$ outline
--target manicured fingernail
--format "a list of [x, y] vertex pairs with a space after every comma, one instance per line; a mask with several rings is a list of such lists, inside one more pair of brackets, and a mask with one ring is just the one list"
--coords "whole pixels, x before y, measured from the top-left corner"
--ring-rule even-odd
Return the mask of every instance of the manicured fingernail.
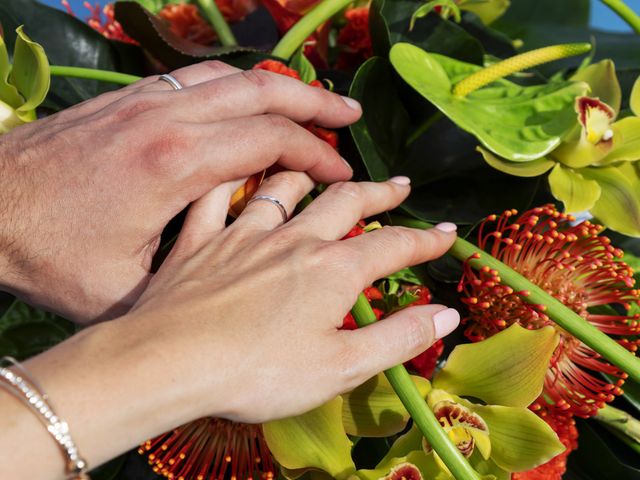
[[443, 232], [448, 233], [456, 232], [457, 231], [457, 227], [454, 223], [448, 222], [443, 222], [435, 226], [435, 228]]
[[435, 335], [436, 339], [442, 338], [449, 334], [456, 329], [460, 322], [460, 316], [457, 310], [451, 308], [447, 308], [436, 313], [433, 317], [435, 328]]
[[353, 169], [347, 160], [342, 157], [341, 158], [344, 163], [349, 169], [349, 170], [353, 171]]
[[361, 111], [361, 106], [359, 102], [354, 99], [350, 98], [351, 97], [342, 96], [342, 99], [348, 107], [354, 110]]
[[409, 177], [403, 176], [395, 176], [391, 178], [387, 181], [403, 186], [407, 186], [410, 185], [411, 181]]

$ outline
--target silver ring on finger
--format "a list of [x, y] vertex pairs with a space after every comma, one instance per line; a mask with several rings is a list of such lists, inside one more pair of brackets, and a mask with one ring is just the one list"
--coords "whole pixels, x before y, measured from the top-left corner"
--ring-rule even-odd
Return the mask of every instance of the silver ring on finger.
[[181, 90], [184, 88], [182, 84], [173, 76], [169, 74], [163, 74], [159, 76], [158, 80], [164, 81], [165, 82], [171, 85], [174, 90], [179, 91], [177, 90]]
[[282, 203], [276, 198], [272, 196], [268, 195], [260, 195], [252, 197], [247, 204], [247, 206], [257, 201], [265, 201], [269, 202], [277, 207], [281, 214], [282, 215], [283, 223], [286, 223], [288, 219], [288, 214], [286, 209]]

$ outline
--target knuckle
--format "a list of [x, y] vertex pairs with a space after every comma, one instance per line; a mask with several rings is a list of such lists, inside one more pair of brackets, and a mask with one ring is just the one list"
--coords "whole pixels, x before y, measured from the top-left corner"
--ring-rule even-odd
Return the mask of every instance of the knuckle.
[[345, 196], [356, 199], [360, 199], [363, 195], [364, 191], [363, 187], [359, 184], [354, 182], [339, 182], [331, 185], [328, 190], [335, 194], [341, 196]]
[[352, 341], [346, 341], [346, 335], [339, 344], [337, 351], [334, 355], [333, 361], [336, 366], [336, 370], [341, 386], [340, 390], [343, 392], [350, 390], [361, 384], [367, 379], [363, 378], [362, 358], [361, 354]]
[[281, 115], [273, 114], [264, 114], [264, 119], [267, 123], [268, 129], [287, 130], [289, 131], [297, 128], [297, 126], [294, 122], [287, 118]]
[[246, 70], [241, 72], [241, 76], [252, 86], [262, 89], [270, 85], [273, 80], [273, 73], [263, 70]]
[[142, 146], [141, 157], [140, 159], [144, 166], [153, 174], [159, 176], [175, 176], [182, 168], [189, 155], [188, 154], [192, 142], [189, 140], [188, 131], [176, 124], [162, 122], [162, 123], [155, 122], [154, 129], [157, 133], [148, 137]]
[[384, 226], [381, 230], [383, 234], [388, 238], [390, 243], [395, 247], [400, 247], [407, 252], [409, 258], [413, 258], [416, 256], [418, 249], [418, 240], [415, 233], [411, 229], [400, 227]]
[[202, 61], [201, 65], [211, 70], [212, 72], [217, 73], [228, 71], [232, 69], [233, 67], [219, 60], [207, 60], [203, 62]]
[[155, 109], [160, 105], [160, 101], [156, 95], [145, 94], [141, 93], [137, 93], [126, 96], [114, 103], [113, 120], [120, 122], [132, 119]]
[[432, 343], [433, 337], [433, 327], [431, 323], [426, 321], [422, 315], [414, 308], [412, 309], [408, 309], [403, 312], [406, 317], [405, 321], [406, 327], [406, 333], [403, 337], [406, 342], [406, 347], [410, 353], [418, 353], [426, 349]]

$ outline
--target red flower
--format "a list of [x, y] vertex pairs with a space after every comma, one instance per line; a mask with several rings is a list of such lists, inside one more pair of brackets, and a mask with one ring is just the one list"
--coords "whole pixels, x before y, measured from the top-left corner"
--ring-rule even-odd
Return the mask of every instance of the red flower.
[[217, 37], [214, 30], [201, 16], [196, 5], [192, 4], [166, 4], [159, 13], [159, 16], [168, 22], [171, 30], [176, 35], [189, 41], [203, 45], [209, 45], [213, 43]]
[[[260, 69], [269, 71], [291, 77], [301, 81], [299, 73], [295, 70], [287, 66], [282, 62], [274, 60], [264, 60], [253, 66], [253, 69]], [[336, 132], [317, 126], [311, 123], [308, 123], [303, 126], [312, 133], [329, 144], [336, 150], [338, 147], [338, 137]], [[316, 79], [308, 84], [318, 88], [324, 88], [321, 82]]]
[[[131, 44], [138, 45], [138, 43], [127, 35], [119, 22], [115, 20], [114, 8], [112, 3], [106, 4], [104, 8], [101, 8], [99, 3], [96, 2], [93, 7], [89, 2], [84, 2], [84, 6], [91, 13], [90, 17], [86, 20], [88, 25], [105, 37], [109, 39]], [[70, 15], [75, 16], [68, 0], [61, 0], [62, 4]]]
[[167, 478], [178, 480], [200, 480], [207, 479], [220, 480], [227, 478], [234, 480], [243, 480], [253, 478], [256, 471], [260, 479], [272, 479], [275, 474], [274, 462], [263, 436], [261, 426], [237, 423], [222, 419], [212, 418], [204, 418], [186, 424], [145, 443], [138, 449], [138, 453], [148, 455], [149, 464], [153, 466], [153, 471]]
[[[501, 217], [491, 216], [480, 226], [479, 246], [530, 280], [605, 333], [614, 336], [619, 343], [631, 351], [636, 351], [639, 340], [633, 337], [640, 332], [639, 315], [630, 315], [619, 312], [614, 307], [628, 311], [630, 302], [638, 303], [639, 291], [634, 289], [633, 271], [620, 259], [622, 251], [611, 246], [608, 238], [599, 235], [602, 228], [587, 221], [573, 226], [574, 217], [558, 212], [551, 204], [526, 212], [515, 220], [516, 211], [507, 211]], [[479, 341], [494, 334], [515, 323], [532, 330], [551, 325], [559, 331], [561, 340], [552, 358], [539, 402], [583, 417], [592, 416], [607, 402], [623, 392], [620, 387], [628, 375], [603, 359], [591, 349], [553, 323], [545, 313], [544, 305], [532, 305], [524, 301], [529, 292], [516, 292], [501, 283], [498, 273], [485, 267], [478, 273], [465, 264], [464, 274], [458, 289], [465, 292], [469, 315], [464, 321], [468, 326], [464, 334], [473, 341]], [[598, 371], [619, 378], [614, 385], [599, 376]]]
[[512, 473], [512, 480], [561, 480], [562, 476], [566, 470], [566, 464], [568, 455], [578, 447], [578, 433], [572, 415], [568, 413], [555, 410], [550, 410], [537, 404], [533, 404], [531, 409], [547, 423], [555, 431], [566, 450], [550, 460], [546, 463], [526, 472]]
[[347, 24], [340, 31], [337, 38], [337, 42], [340, 48], [340, 52], [336, 66], [339, 69], [352, 69], [358, 66], [365, 60], [369, 58], [373, 55], [372, 43], [369, 30], [369, 7], [359, 7], [346, 10], [345, 17]]

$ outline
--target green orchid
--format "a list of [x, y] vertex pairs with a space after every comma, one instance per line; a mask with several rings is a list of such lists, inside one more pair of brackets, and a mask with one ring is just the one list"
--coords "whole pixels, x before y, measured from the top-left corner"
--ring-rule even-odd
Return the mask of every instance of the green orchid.
[[517, 176], [536, 176], [549, 172], [548, 179], [553, 196], [563, 202], [566, 211], [570, 213], [588, 211], [607, 227], [630, 236], [640, 236], [640, 142], [640, 77], [636, 81], [630, 97], [631, 115], [616, 120], [620, 114], [621, 92], [613, 62], [605, 60], [580, 70], [571, 79], [575, 81], [586, 82], [590, 88], [589, 96], [579, 95], [574, 102], [574, 126], [557, 148], [537, 160], [523, 164], [499, 157], [484, 147], [478, 148], [487, 163], [500, 171]]
[[21, 26], [16, 30], [17, 34], [13, 56], [13, 66], [9, 62], [9, 57], [4, 40], [0, 34], [0, 134], [5, 133], [19, 125], [35, 120], [36, 116], [35, 110], [44, 100], [49, 89], [50, 81], [49, 63], [42, 47], [28, 38]]
[[[558, 334], [550, 327], [532, 331], [514, 325], [483, 342], [457, 346], [451, 354], [445, 367], [435, 376], [433, 384], [420, 377], [411, 377], [449, 437], [484, 479], [508, 479], [511, 472], [527, 470], [545, 462], [565, 449], [551, 428], [527, 408], [541, 393], [549, 361], [558, 341]], [[358, 470], [352, 459], [350, 437], [385, 437], [402, 432], [410, 418], [383, 375], [378, 375], [351, 392], [343, 395], [312, 411], [297, 417], [268, 423], [263, 426], [266, 440], [277, 461], [284, 467], [283, 472], [287, 478], [296, 478], [309, 470], [327, 478], [368, 480], [409, 478], [452, 479], [452, 475], [424, 439], [419, 429], [414, 425], [403, 435], [398, 438], [376, 468], [371, 470]]]
[[510, 0], [431, 0], [420, 6], [413, 14], [410, 21], [410, 30], [412, 30], [416, 20], [424, 17], [433, 11], [438, 12], [441, 17], [445, 19], [452, 17], [458, 24], [461, 20], [461, 11], [468, 11], [476, 14], [485, 25], [489, 25], [505, 13], [510, 4]]

